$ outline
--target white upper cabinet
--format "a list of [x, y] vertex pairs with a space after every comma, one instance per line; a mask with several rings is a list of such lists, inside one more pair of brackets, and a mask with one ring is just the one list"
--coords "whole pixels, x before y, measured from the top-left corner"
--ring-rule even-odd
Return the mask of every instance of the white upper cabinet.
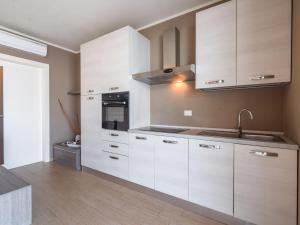
[[142, 35], [127, 25], [126, 27], [107, 34], [85, 44], [81, 45], [81, 87], [82, 95], [86, 94], [130, 91], [131, 83], [131, 76], [133, 73], [142, 72], [149, 70], [150, 54], [149, 56], [150, 48], [150, 42]]
[[199, 89], [213, 88], [235, 86], [236, 84], [236, 0], [230, 1], [197, 13], [196, 20], [196, 88]]
[[290, 82], [291, 78], [291, 0], [237, 0], [237, 61], [238, 85], [252, 85], [287, 82]]
[[99, 44], [97, 40], [96, 40], [89, 42], [81, 46], [80, 54], [81, 60], [81, 95], [85, 95], [98, 94], [100, 93], [100, 87], [102, 82], [99, 78], [101, 63], [99, 57]]
[[233, 155], [234, 145], [231, 143], [224, 143], [200, 140], [194, 140], [190, 139], [189, 142], [189, 200], [194, 203], [222, 212], [233, 216]]
[[157, 136], [155, 143], [155, 190], [183, 199], [188, 200], [188, 139], [169, 137]]
[[235, 145], [234, 178], [234, 216], [249, 222], [262, 225], [296, 225], [297, 219], [297, 151], [288, 150], [264, 147], [241, 145]]
[[196, 26], [196, 88], [199, 89], [246, 86], [272, 85], [277, 84], [286, 83], [291, 81], [291, 0], [233, 0], [197, 13]]

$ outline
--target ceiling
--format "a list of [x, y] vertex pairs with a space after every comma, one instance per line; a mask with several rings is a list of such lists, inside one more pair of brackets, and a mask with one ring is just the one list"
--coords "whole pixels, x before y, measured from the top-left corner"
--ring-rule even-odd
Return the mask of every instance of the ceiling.
[[211, 1], [212, 0], [84, 0], [0, 0], [1, 4], [0, 11], [0, 25], [5, 27], [11, 29], [74, 51], [78, 51], [81, 44], [107, 33], [127, 25], [129, 25], [136, 29], [156, 22]]

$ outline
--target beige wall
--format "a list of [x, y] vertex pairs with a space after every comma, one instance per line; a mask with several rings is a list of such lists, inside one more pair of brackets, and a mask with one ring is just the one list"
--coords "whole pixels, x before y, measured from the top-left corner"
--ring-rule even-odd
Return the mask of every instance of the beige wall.
[[78, 110], [78, 106], [80, 101], [79, 97], [76, 97], [67, 95], [67, 91], [72, 90], [79, 89], [80, 84], [79, 55], [74, 54], [51, 46], [49, 46], [48, 51], [48, 56], [44, 58], [31, 54], [0, 46], [0, 53], [7, 54], [19, 57], [41, 62], [49, 64], [50, 72], [50, 140], [51, 144], [71, 138], [73, 135], [65, 119], [62, 114], [56, 99], [60, 97], [66, 109], [66, 111], [74, 116], [76, 110]]
[[[283, 127], [283, 87], [271, 88], [265, 88], [246, 90], [208, 91], [194, 91], [194, 83], [189, 83], [180, 85], [160, 85], [151, 87], [151, 124], [158, 124], [208, 127], [227, 128], [232, 128], [236, 126], [237, 119], [237, 115], [240, 109], [245, 108], [251, 109], [254, 113], [255, 118], [254, 121], [245, 120], [245, 128], [249, 129], [282, 131]], [[180, 30], [180, 46], [181, 58], [180, 56], [181, 65], [195, 63], [195, 12], [193, 12], [143, 30], [140, 32], [151, 40], [151, 68], [154, 70], [162, 67], [162, 33], [169, 28], [175, 26]], [[193, 117], [184, 117], [182, 111], [186, 109], [193, 109]]]

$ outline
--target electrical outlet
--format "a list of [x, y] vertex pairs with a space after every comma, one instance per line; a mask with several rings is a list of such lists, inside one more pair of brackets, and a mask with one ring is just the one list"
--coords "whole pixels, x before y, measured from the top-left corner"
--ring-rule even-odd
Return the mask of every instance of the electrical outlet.
[[184, 110], [184, 116], [192, 116], [192, 110]]

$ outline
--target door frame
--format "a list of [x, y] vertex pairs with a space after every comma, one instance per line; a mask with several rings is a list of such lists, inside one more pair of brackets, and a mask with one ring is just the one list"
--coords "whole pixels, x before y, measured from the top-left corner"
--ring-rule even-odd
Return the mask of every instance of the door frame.
[[[41, 69], [42, 73], [41, 72], [42, 87], [41, 85], [42, 99], [42, 160], [45, 162], [49, 162], [51, 158], [50, 155], [51, 154], [50, 149], [50, 93], [49, 86], [50, 82], [49, 75], [49, 64], [47, 64], [22, 58], [0, 53], [0, 64], [1, 66], [1, 61], [4, 62], [9, 62], [24, 65], [26, 65]], [[3, 68], [3, 75], [4, 73], [5, 72]]]

